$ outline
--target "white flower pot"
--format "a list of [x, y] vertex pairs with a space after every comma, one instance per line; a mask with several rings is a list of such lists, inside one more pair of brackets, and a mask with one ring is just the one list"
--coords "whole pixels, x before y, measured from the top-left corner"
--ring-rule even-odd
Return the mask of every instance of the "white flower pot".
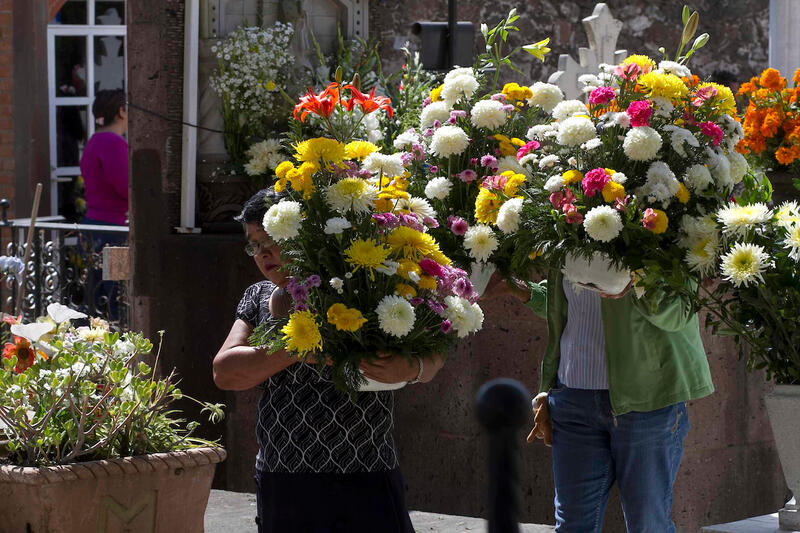
[[376, 381], [368, 377], [364, 376], [362, 371], [362, 377], [366, 380], [367, 384], [362, 384], [359, 388], [359, 392], [376, 392], [397, 390], [407, 385], [407, 382], [387, 383]]
[[779, 512], [779, 524], [782, 529], [800, 531], [800, 504], [796, 501], [800, 494], [800, 385], [777, 385], [774, 391], [765, 397], [765, 401], [779, 457], [787, 484], [794, 497]]
[[489, 282], [492, 275], [496, 271], [496, 266], [492, 263], [473, 262], [471, 266], [471, 273], [469, 278], [474, 290], [478, 295], [482, 296]]
[[631, 280], [631, 272], [627, 270], [621, 270], [612, 266], [607, 256], [600, 252], [595, 252], [591, 260], [571, 254], [568, 254], [562, 271], [566, 279], [575, 286], [586, 289], [611, 295], [619, 294], [627, 287]]

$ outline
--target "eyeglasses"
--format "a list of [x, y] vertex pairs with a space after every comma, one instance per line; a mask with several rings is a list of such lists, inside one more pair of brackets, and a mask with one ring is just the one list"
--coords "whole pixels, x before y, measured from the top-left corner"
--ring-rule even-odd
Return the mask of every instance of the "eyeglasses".
[[256, 255], [262, 251], [272, 247], [276, 244], [271, 238], [266, 238], [261, 241], [257, 242], [248, 242], [245, 247], [245, 252], [248, 256], [252, 257]]

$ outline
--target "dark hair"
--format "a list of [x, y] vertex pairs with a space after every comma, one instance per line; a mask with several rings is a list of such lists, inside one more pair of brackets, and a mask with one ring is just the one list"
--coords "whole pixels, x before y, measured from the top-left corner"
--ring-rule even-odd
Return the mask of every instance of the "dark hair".
[[276, 192], [272, 186], [258, 191], [249, 199], [244, 203], [243, 208], [240, 214], [234, 218], [237, 222], [244, 223], [260, 223], [269, 207], [279, 202], [288, 196], [285, 192]]
[[726, 85], [737, 82], [738, 78], [734, 73], [728, 70], [722, 69], [713, 71], [710, 78], [712, 82]]
[[120, 89], [114, 90], [102, 90], [97, 92], [92, 107], [92, 113], [97, 124], [103, 126], [110, 126], [116, 119], [119, 113], [120, 108], [124, 108], [126, 104], [126, 96], [124, 90]]

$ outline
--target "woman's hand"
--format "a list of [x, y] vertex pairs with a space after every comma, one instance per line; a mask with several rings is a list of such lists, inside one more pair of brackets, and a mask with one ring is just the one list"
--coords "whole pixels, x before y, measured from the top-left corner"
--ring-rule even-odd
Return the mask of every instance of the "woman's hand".
[[522, 283], [514, 279], [510, 281], [505, 280], [496, 270], [491, 276], [486, 288], [481, 296], [483, 300], [502, 296], [511, 295], [524, 303], [530, 299], [530, 292], [527, 288], [523, 288]]
[[378, 358], [370, 360], [363, 360], [360, 365], [361, 370], [365, 376], [376, 381], [384, 383], [391, 383], [406, 382], [414, 380], [417, 376], [419, 372], [418, 361], [414, 358], [409, 359], [405, 356], [378, 352]]
[[534, 422], [534, 426], [527, 438], [527, 443], [531, 443], [536, 439], [543, 439], [545, 446], [552, 446], [552, 424], [549, 411], [548, 397], [548, 393], [540, 393], [535, 397], [533, 402]]
[[601, 292], [599, 293], [601, 297], [609, 299], [620, 299], [624, 297], [629, 291], [633, 285], [633, 277], [631, 279], [624, 289], [620, 292], [616, 294], [609, 294]]

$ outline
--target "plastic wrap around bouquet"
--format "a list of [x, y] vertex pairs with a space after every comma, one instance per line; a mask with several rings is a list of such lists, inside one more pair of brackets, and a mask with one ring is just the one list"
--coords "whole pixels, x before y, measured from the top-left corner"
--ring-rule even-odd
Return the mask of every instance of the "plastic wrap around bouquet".
[[[522, 188], [531, 201], [524, 204], [518, 240], [538, 247], [544, 261], [554, 267], [563, 268], [568, 253], [589, 260], [601, 251], [619, 271], [637, 271], [637, 287], [646, 294], [673, 290], [682, 294], [690, 278], [697, 279], [712, 272], [717, 244], [710, 214], [726, 203], [735, 185], [742, 180], [748, 169], [746, 161], [734, 148], [742, 136], [732, 92], [725, 86], [699, 81], [686, 66], [669, 60], [658, 63], [646, 56], [632, 55], [618, 65], [602, 65], [599, 74], [582, 76], [589, 105], [577, 100], [565, 100], [552, 107], [550, 123], [531, 127], [527, 138], [541, 145], [521, 165], [535, 177]], [[584, 279], [582, 283], [600, 286], [610, 270], [597, 267], [598, 280]]]
[[396, 388], [403, 384], [368, 384], [359, 369], [361, 361], [376, 358], [379, 352], [411, 357], [446, 353], [453, 342], [482, 328], [483, 314], [466, 271], [454, 267], [429, 231], [439, 224], [428, 201], [407, 193], [406, 165], [409, 159], [405, 153], [384, 154], [372, 143], [358, 139], [366, 133], [361, 126], [366, 115], [381, 110], [391, 115], [392, 111], [388, 98], [360, 92], [355, 86], [334, 83], [317, 95], [309, 91], [295, 108], [295, 117], [315, 123], [327, 135], [295, 141], [293, 161], [283, 161], [276, 169], [276, 190], [285, 190], [288, 197], [269, 207], [263, 221], [264, 230], [281, 246], [291, 278], [286, 288], [294, 304], [288, 317], [262, 325], [254, 333], [250, 343], [267, 346], [270, 353], [280, 350], [327, 366], [337, 387], [348, 392]]

